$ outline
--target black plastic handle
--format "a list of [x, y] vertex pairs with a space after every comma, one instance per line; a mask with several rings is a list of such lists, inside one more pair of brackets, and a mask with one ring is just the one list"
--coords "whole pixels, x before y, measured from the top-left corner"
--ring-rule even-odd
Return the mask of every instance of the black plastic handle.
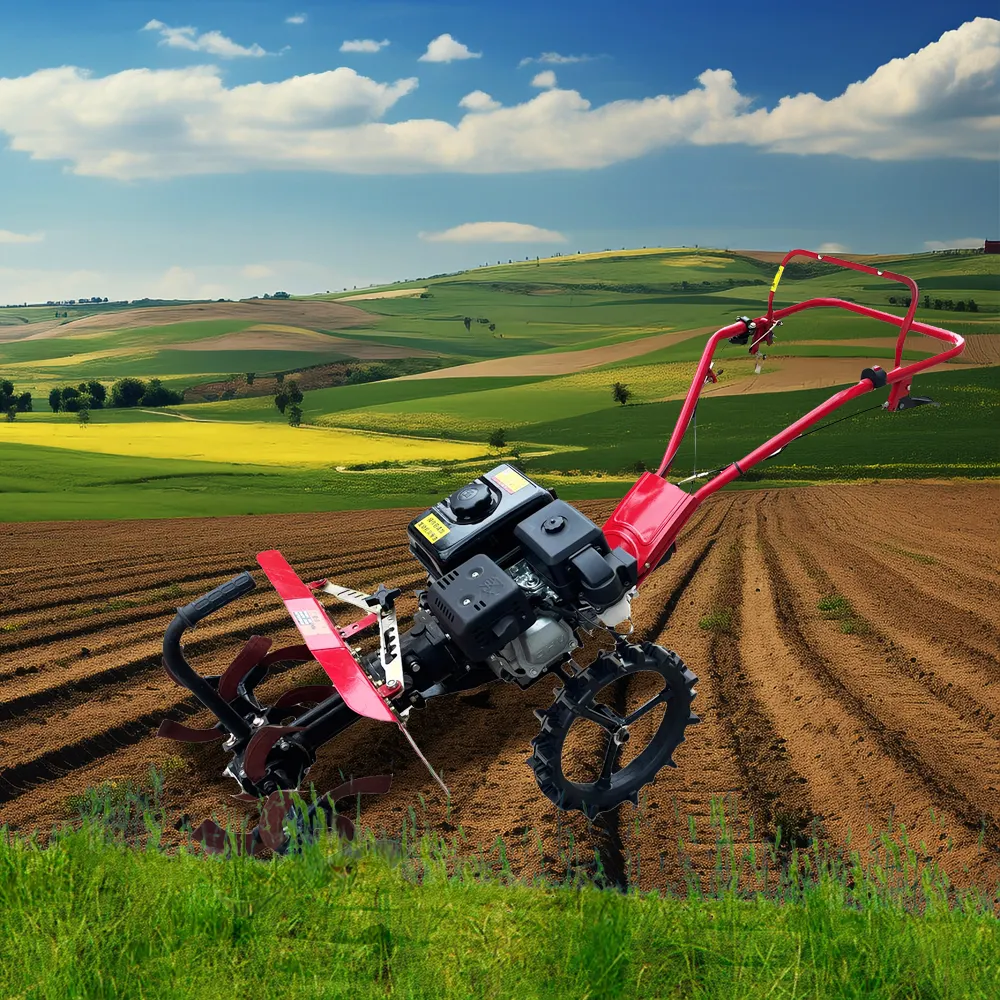
[[238, 598], [255, 589], [256, 584], [249, 572], [244, 572], [177, 610], [178, 614], [184, 619], [188, 627], [193, 626], [209, 615], [219, 610]]

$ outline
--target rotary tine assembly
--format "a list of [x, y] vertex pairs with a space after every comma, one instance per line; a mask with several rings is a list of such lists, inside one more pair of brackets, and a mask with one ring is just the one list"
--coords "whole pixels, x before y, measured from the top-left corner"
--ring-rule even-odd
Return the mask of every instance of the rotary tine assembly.
[[[164, 636], [164, 667], [173, 680], [185, 687], [219, 719], [213, 728], [199, 729], [165, 719], [157, 735], [193, 744], [220, 740], [233, 757], [224, 772], [240, 784], [239, 801], [263, 803], [257, 828], [236, 838], [237, 850], [253, 854], [264, 848], [279, 852], [288, 846], [284, 820], [291, 820], [301, 833], [312, 832], [319, 822], [336, 827], [343, 836], [353, 837], [353, 824], [335, 811], [335, 801], [348, 795], [387, 793], [392, 779], [386, 776], [358, 778], [341, 785], [304, 810], [293, 805], [293, 798], [316, 758], [316, 749], [362, 716], [397, 724], [447, 795], [447, 789], [419, 751], [403, 723], [403, 716], [382, 697], [402, 689], [402, 667], [394, 602], [398, 592], [381, 587], [371, 596], [322, 581], [305, 585], [278, 551], [259, 554], [257, 559], [282, 599], [305, 642], [272, 650], [272, 639], [253, 635], [221, 675], [202, 676], [187, 662], [180, 644], [183, 632], [255, 588], [254, 579], [246, 572], [179, 610]], [[318, 660], [334, 684], [299, 686], [284, 692], [271, 705], [262, 705], [254, 691], [274, 668]], [[367, 612], [361, 619], [344, 628], [335, 627], [313, 593], [328, 593]], [[377, 624], [381, 648], [366, 674], [347, 640]], [[193, 834], [212, 853], [224, 850], [228, 834], [213, 821], [204, 822]]]

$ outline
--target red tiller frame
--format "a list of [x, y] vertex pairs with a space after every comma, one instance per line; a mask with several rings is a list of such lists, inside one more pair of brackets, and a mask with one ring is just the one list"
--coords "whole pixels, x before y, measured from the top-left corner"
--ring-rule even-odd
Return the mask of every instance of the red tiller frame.
[[[710, 338], [700, 361], [662, 461], [655, 473], [644, 473], [604, 524], [604, 532], [612, 548], [619, 545], [638, 559], [640, 583], [667, 556], [679, 532], [697, 507], [710, 495], [796, 439], [802, 432], [851, 400], [888, 384], [891, 388], [887, 408], [896, 412], [901, 399], [909, 393], [914, 375], [957, 356], [964, 350], [964, 338], [947, 330], [914, 320], [919, 288], [911, 277], [803, 249], [794, 249], [783, 257], [770, 289], [767, 313], [748, 326], [742, 319], [719, 330]], [[877, 364], [866, 370], [856, 385], [841, 390], [737, 462], [733, 462], [691, 495], [665, 479], [687, 430], [719, 342], [750, 332], [749, 353], [756, 354], [762, 342], [772, 343], [774, 327], [785, 317], [814, 307], [836, 307], [899, 326], [893, 369], [885, 373]], [[838, 298], [815, 298], [774, 310], [774, 296], [786, 264], [798, 255], [906, 284], [911, 294], [910, 304], [904, 318]], [[942, 341], [952, 346], [938, 355], [902, 366], [903, 343], [911, 330]]]

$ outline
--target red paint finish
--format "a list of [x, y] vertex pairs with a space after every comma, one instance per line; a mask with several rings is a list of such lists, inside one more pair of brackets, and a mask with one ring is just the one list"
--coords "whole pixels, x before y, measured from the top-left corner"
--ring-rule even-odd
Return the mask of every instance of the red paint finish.
[[611, 515], [602, 528], [611, 548], [620, 546], [635, 557], [638, 563], [640, 581], [658, 565], [698, 502], [697, 497], [651, 473], [644, 473]]
[[[885, 374], [890, 390], [886, 409], [896, 412], [900, 400], [910, 392], [914, 375], [959, 355], [964, 349], [964, 339], [957, 334], [913, 319], [919, 294], [916, 282], [904, 275], [798, 248], [785, 255], [770, 291], [767, 314], [754, 320], [753, 339], [747, 351], [755, 355], [762, 343], [773, 344], [775, 327], [783, 318], [811, 308], [828, 307], [840, 308], [899, 327], [893, 368]], [[645, 473], [616, 508], [603, 528], [611, 546], [621, 546], [638, 559], [640, 581], [656, 567], [688, 519], [703, 500], [799, 437], [805, 430], [850, 401], [875, 389], [873, 382], [861, 377], [856, 385], [841, 390], [737, 462], [732, 463], [693, 494], [688, 494], [665, 480], [693, 416], [703, 386], [713, 380], [711, 365], [715, 351], [720, 342], [748, 331], [742, 320], [718, 330], [708, 341], [693, 378], [657, 473]], [[803, 256], [904, 284], [910, 290], [911, 302], [904, 317], [836, 298], [815, 298], [775, 310], [774, 296], [784, 266], [795, 256]], [[940, 340], [950, 346], [940, 354], [902, 366], [903, 342], [910, 331]]]
[[310, 651], [321, 665], [346, 704], [356, 713], [380, 721], [393, 722], [397, 720], [351, 652], [339, 631], [330, 620], [307, 586], [276, 549], [258, 553], [257, 561], [285, 604]]

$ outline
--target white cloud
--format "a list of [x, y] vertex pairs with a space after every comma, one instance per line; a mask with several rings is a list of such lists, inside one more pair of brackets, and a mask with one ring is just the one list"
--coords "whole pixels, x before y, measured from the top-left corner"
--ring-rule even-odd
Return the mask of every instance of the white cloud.
[[492, 111], [500, 108], [502, 105], [487, 93], [480, 90], [476, 90], [463, 97], [459, 103], [459, 106], [473, 112], [479, 112]]
[[838, 243], [832, 242], [827, 242], [819, 246], [816, 251], [818, 253], [828, 253], [832, 254], [848, 252], [848, 247]]
[[7, 230], [0, 229], [0, 244], [21, 244], [42, 242], [44, 239], [44, 233], [27, 234], [23, 234]]
[[471, 52], [465, 44], [459, 42], [449, 34], [445, 33], [437, 37], [430, 42], [426, 52], [417, 60], [422, 62], [447, 63], [456, 60], [462, 60], [482, 57], [482, 53]]
[[527, 57], [522, 59], [519, 64], [519, 68], [535, 63], [555, 65], [563, 65], [572, 64], [590, 61], [597, 57], [586, 55], [562, 55], [556, 52], [543, 52], [539, 57]]
[[566, 237], [557, 231], [547, 230], [533, 225], [510, 222], [478, 222], [459, 225], [442, 232], [432, 233], [420, 232], [419, 237], [423, 240], [430, 242], [482, 243], [518, 243], [565, 242]]
[[254, 279], [262, 279], [272, 277], [276, 274], [271, 267], [261, 264], [247, 264], [241, 270], [241, 275], [247, 278]]
[[531, 86], [542, 89], [550, 89], [556, 87], [557, 83], [555, 72], [551, 70], [546, 70], [535, 75], [531, 82]]
[[198, 52], [203, 52], [223, 58], [248, 57], [261, 57], [269, 54], [259, 44], [255, 43], [248, 47], [239, 45], [218, 31], [210, 31], [199, 35], [196, 28], [191, 26], [171, 27], [156, 19], [152, 19], [143, 27], [143, 31], [157, 31], [161, 36], [160, 45]]
[[925, 249], [933, 251], [937, 250], [960, 249], [983, 248], [985, 240], [981, 237], [970, 237], [941, 241], [925, 241], [924, 245]]
[[391, 43], [387, 38], [380, 41], [369, 39], [360, 39], [358, 40], [345, 40], [340, 47], [340, 52], [369, 53], [376, 53]]
[[304, 14], [297, 14], [289, 16], [285, 19], [285, 23], [293, 25], [303, 25], [306, 21], [308, 17]]
[[980, 17], [942, 35], [940, 39], [904, 58], [892, 59], [864, 80], [850, 84], [842, 95], [826, 101], [811, 93], [782, 98], [773, 110], [759, 109], [726, 123], [711, 121], [692, 138], [697, 144], [744, 142], [778, 152], [805, 154], [836, 154], [878, 160], [902, 160], [934, 156], [996, 159], [1000, 108], [1000, 20]]
[[576, 90], [549, 89], [518, 105], [493, 108], [481, 96], [462, 99], [466, 114], [456, 123], [426, 118], [382, 122], [381, 116], [418, 85], [415, 77], [382, 84], [349, 68], [227, 88], [217, 67], [201, 66], [169, 70], [131, 69], [99, 78], [75, 67], [47, 68], [19, 78], [0, 79], [0, 130], [9, 135], [9, 147], [39, 160], [67, 160], [76, 174], [131, 179], [260, 170], [312, 170], [364, 174], [395, 174], [432, 172], [499, 173], [560, 169], [596, 169], [673, 146], [740, 143], [780, 153], [829, 153], [879, 160], [957, 157], [995, 162], [997, 130], [1000, 126], [1000, 21], [978, 17], [905, 59], [894, 60], [830, 101], [809, 94], [783, 98], [773, 109], [753, 110], [728, 70], [705, 70], [687, 93], [617, 101], [595, 107]]

